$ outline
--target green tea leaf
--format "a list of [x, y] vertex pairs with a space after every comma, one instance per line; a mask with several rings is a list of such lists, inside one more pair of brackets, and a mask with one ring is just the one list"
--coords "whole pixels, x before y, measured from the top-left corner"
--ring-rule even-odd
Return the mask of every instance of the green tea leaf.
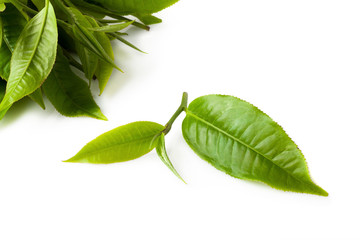
[[[95, 74], [97, 78], [99, 83], [100, 95], [102, 94], [113, 71], [113, 66], [105, 61], [99, 60], [97, 67], [95, 71]], [[94, 34], [97, 39], [111, 59], [114, 60], [114, 55], [110, 40], [105, 33], [101, 32], [95, 32]], [[90, 17], [87, 17], [88, 20], [93, 27], [98, 27], [97, 21]]]
[[12, 54], [11, 53], [4, 41], [0, 48], [0, 77], [4, 79], [8, 79], [10, 72], [10, 62]]
[[29, 95], [28, 96], [35, 102], [44, 110], [45, 110], [46, 106], [45, 108], [45, 104], [44, 102], [42, 93], [41, 88], [38, 88], [38, 89], [34, 91], [34, 92]]
[[[97, 5], [101, 6], [105, 8], [119, 13], [120, 14], [126, 15], [133, 14], [150, 14], [158, 12], [172, 5], [178, 1], [179, 0], [150, 0], [152, 1], [146, 0], [118, 0], [114, 1], [104, 0], [91, 0], [91, 2]], [[75, 4], [79, 1], [82, 1], [80, 0], [72, 0]]]
[[[86, 78], [90, 80], [92, 80], [98, 65], [98, 56], [78, 41], [75, 41], [75, 48], [81, 61]], [[90, 22], [88, 20], [81, 12], [74, 8], [68, 8], [77, 24], [79, 24], [87, 28], [91, 28], [92, 26]]]
[[137, 14], [139, 15], [135, 15], [140, 21], [147, 25], [157, 24], [162, 22], [162, 20], [161, 19], [154, 16], [150, 14], [143, 14], [145, 15]]
[[12, 5], [10, 3], [6, 10], [1, 14], [2, 22], [3, 20], [4, 41], [7, 45], [11, 52], [13, 52], [15, 48], [16, 44], [17, 41], [27, 23], [27, 21], [19, 11]]
[[[3, 77], [6, 81], [9, 77], [10, 71], [10, 59], [13, 51], [14, 51], [17, 41], [20, 36], [22, 31], [27, 23], [26, 19], [22, 15], [13, 5], [9, 5], [5, 12], [1, 13], [1, 18], [3, 23], [4, 35], [4, 40], [7, 46], [10, 51], [4, 50], [8, 56], [5, 57], [6, 61], [9, 61], [8, 64], [9, 66], [5, 66], [4, 71], [4, 75]], [[45, 109], [45, 105], [42, 96], [41, 90], [37, 89], [34, 93], [30, 94], [29, 97], [38, 104], [41, 108]]]
[[[6, 83], [5, 81], [0, 79], [0, 101], [2, 100], [5, 94], [6, 88]], [[7, 109], [6, 109], [2, 111], [0, 111], [0, 120], [4, 117], [9, 108]]]
[[231, 96], [209, 95], [198, 98], [191, 103], [188, 108], [186, 117], [183, 122], [182, 128], [184, 137], [186, 141], [197, 154], [216, 168], [236, 178], [261, 181], [273, 187], [281, 190], [315, 194], [325, 196], [329, 194], [314, 183], [310, 178], [305, 159], [303, 155], [296, 145], [288, 136], [283, 129], [268, 116], [252, 105], [246, 102]]
[[57, 30], [56, 19], [53, 7], [48, 1], [46, 7], [38, 13], [35, 17], [31, 19], [25, 27], [18, 40], [11, 59], [11, 69], [5, 96], [0, 105], [0, 111], [5, 109], [15, 102], [39, 88], [50, 72], [55, 61], [57, 42]]
[[179, 174], [174, 167], [171, 162], [167, 154], [165, 146], [165, 137], [164, 133], [161, 133], [159, 141], [156, 147], [156, 150], [158, 155], [165, 165], [181, 180], [185, 183], [186, 183]]
[[94, 34], [86, 28], [91, 27], [91, 24], [89, 24], [85, 17], [86, 24], [83, 20], [83, 16], [84, 17], [77, 9], [72, 8], [68, 8], [70, 13], [71, 13], [72, 17], [75, 22], [75, 24], [73, 27], [73, 32], [76, 39], [83, 45], [93, 53], [95, 54], [101, 59], [106, 62], [110, 64], [115, 68], [122, 72], [122, 70], [116, 66], [116, 65], [112, 59], [104, 49], [94, 35]]
[[54, 68], [42, 86], [46, 95], [57, 111], [63, 115], [70, 117], [86, 116], [102, 120], [108, 120], [102, 113], [100, 109], [94, 101], [88, 86], [82, 79], [72, 72], [68, 60], [63, 54], [60, 48], [59, 48]]
[[158, 137], [165, 126], [152, 122], [136, 122], [121, 126], [101, 135], [86, 145], [73, 157], [65, 162], [78, 162], [85, 163], [104, 164], [127, 161], [141, 157], [151, 151], [156, 146], [154, 145], [150, 146], [154, 137], [158, 135]]
[[117, 32], [122, 30], [126, 28], [131, 25], [134, 21], [130, 21], [130, 22], [121, 23], [117, 24], [102, 26], [103, 27], [99, 27], [87, 28], [91, 31], [102, 32]]

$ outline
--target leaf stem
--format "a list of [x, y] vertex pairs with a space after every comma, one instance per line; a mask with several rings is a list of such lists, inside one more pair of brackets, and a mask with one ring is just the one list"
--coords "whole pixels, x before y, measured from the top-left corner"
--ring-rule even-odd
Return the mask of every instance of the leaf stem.
[[166, 122], [165, 129], [161, 132], [163, 132], [165, 136], [171, 129], [172, 125], [177, 118], [181, 113], [187, 109], [188, 97], [188, 96], [187, 92], [184, 92], [183, 94], [181, 103], [179, 107], [167, 123]]

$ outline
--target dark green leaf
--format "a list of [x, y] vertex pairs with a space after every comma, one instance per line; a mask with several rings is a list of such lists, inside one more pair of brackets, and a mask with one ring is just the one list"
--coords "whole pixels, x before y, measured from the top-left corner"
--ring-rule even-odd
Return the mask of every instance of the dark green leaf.
[[234, 177], [249, 180], [261, 181], [275, 188], [287, 191], [301, 192], [326, 196], [329, 194], [318, 186], [311, 180], [304, 157], [296, 145], [288, 136], [283, 129], [268, 116], [252, 105], [246, 102], [231, 96], [209, 95], [198, 98], [192, 102], [187, 110], [187, 114], [182, 126], [184, 138], [193, 150], [201, 157], [218, 169]]
[[27, 22], [26, 20], [22, 15], [13, 5], [9, 4], [9, 5], [6, 10], [1, 15], [2, 20], [3, 22], [4, 36], [4, 40], [11, 52], [13, 52], [15, 48], [16, 43]]
[[31, 19], [25, 27], [18, 40], [11, 60], [11, 69], [5, 96], [0, 105], [0, 111], [6, 109], [12, 104], [25, 96], [30, 94], [40, 87], [43, 82], [50, 72], [55, 61], [57, 42], [57, 27], [55, 14], [51, 4], [48, 2], [45, 8], [38, 13], [35, 17]]
[[174, 167], [171, 162], [167, 154], [165, 146], [165, 137], [164, 133], [161, 133], [160, 138], [156, 147], [156, 150], [158, 155], [165, 165], [181, 180], [185, 183], [186, 183], [179, 174]]
[[[86, 163], [103, 164], [127, 161], [141, 157], [151, 151], [156, 146], [152, 144], [154, 137], [159, 136], [164, 127], [162, 125], [152, 122], [134, 122], [114, 129], [101, 135], [86, 145], [73, 157], [65, 162], [77, 162]], [[156, 144], [158, 139], [155, 139]]]
[[68, 61], [59, 48], [54, 68], [46, 80], [43, 85], [43, 89], [46, 95], [57, 111], [63, 115], [71, 117], [86, 116], [102, 120], [107, 120], [93, 99], [87, 84], [85, 82], [72, 72]]

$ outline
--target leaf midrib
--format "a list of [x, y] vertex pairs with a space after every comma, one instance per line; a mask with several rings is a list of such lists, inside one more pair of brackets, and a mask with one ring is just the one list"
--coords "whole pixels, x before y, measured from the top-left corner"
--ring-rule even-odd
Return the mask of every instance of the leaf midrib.
[[202, 118], [198, 116], [194, 113], [189, 110], [187, 110], [187, 114], [202, 122], [218, 131], [234, 140], [235, 141], [248, 148], [254, 152], [258, 154], [282, 170], [295, 179], [300, 182], [303, 183], [310, 185], [312, 184], [305, 182], [300, 179], [299, 179], [288, 171], [280, 166], [274, 162], [269, 158], [260, 152], [244, 142], [239, 139], [238, 139], [227, 132], [209, 122]]

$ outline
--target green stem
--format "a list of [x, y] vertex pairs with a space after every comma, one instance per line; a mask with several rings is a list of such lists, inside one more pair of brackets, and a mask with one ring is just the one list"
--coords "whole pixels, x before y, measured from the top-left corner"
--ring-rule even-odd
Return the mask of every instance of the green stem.
[[164, 128], [163, 132], [165, 136], [171, 129], [172, 125], [177, 118], [181, 113], [187, 109], [188, 95], [185, 91], [183, 94], [181, 103], [179, 107], [167, 123], [166, 122], [165, 129]]

